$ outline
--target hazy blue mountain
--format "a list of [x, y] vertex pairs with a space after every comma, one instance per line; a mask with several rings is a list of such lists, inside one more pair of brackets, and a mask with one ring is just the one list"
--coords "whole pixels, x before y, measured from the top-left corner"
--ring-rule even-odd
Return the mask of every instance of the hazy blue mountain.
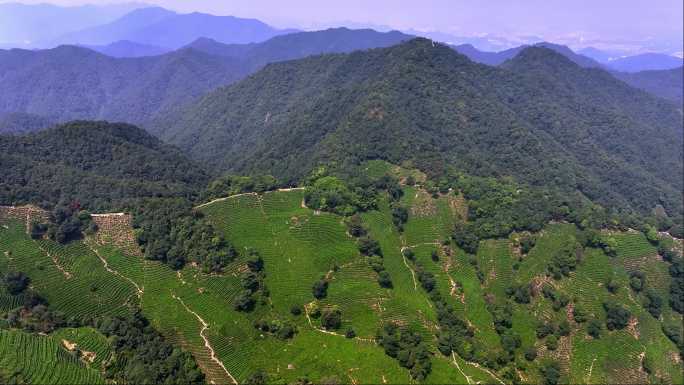
[[[102, 119], [140, 124], [149, 128], [149, 124], [218, 87], [230, 84], [247, 76], [271, 62], [288, 60], [319, 53], [341, 52], [392, 45], [410, 38], [398, 32], [383, 33], [367, 30], [330, 29], [326, 31], [298, 33], [276, 37], [264, 43], [241, 45], [228, 45], [204, 38], [182, 49], [159, 56], [131, 58], [119, 58], [107, 56], [83, 47], [63, 46], [54, 49], [37, 51], [19, 50], [0, 51], [0, 114], [19, 112], [43, 117], [59, 122], [76, 119]], [[124, 48], [137, 47], [136, 43], [121, 43]]]
[[464, 44], [451, 47], [456, 50], [456, 51], [466, 56], [475, 62], [492, 66], [496, 66], [499, 65], [505, 61], [514, 57], [526, 47], [524, 46], [508, 49], [503, 51], [495, 52], [483, 51], [479, 50], [470, 44]]
[[256, 19], [246, 19], [229, 16], [217, 16], [200, 13], [180, 14], [157, 7], [136, 10], [108, 24], [87, 29], [61, 37], [58, 42], [64, 44], [105, 45], [116, 41], [125, 40], [147, 45], [170, 48], [175, 49], [186, 45], [201, 37], [205, 37], [224, 43], [244, 44], [263, 41], [275, 36], [293, 31], [276, 29]]
[[39, 48], [46, 47], [57, 37], [71, 32], [105, 23], [108, 23], [144, 5], [131, 2], [132, 3], [101, 5], [90, 5], [71, 7], [63, 7], [47, 4], [41, 4], [31, 5], [15, 3], [8, 3], [0, 4], [0, 43], [6, 46]]
[[615, 52], [611, 52], [593, 47], [587, 47], [577, 51], [578, 54], [588, 57], [600, 63], [604, 64], [608, 62], [612, 59], [620, 56], [620, 53]]
[[683, 101], [684, 83], [684, 67], [665, 70], [660, 70], [644, 71], [633, 73], [615, 72], [612, 74], [621, 80], [634, 87], [642, 89], [650, 93], [675, 102], [681, 106]]
[[169, 17], [175, 16], [176, 13], [160, 7], [148, 7], [135, 10], [109, 23], [73, 32], [60, 37], [54, 41], [58, 44], [100, 45], [107, 45], [111, 43], [119, 41], [130, 40], [131, 35], [146, 27]]
[[[471, 44], [464, 44], [462, 45], [452, 46], [456, 51], [468, 57], [473, 61], [479, 63], [495, 66], [499, 65], [516, 56], [522, 51], [529, 46], [525, 45], [497, 52], [480, 51]], [[533, 46], [548, 48], [561, 54], [580, 66], [586, 68], [602, 68], [601, 64], [590, 58], [576, 53], [566, 46], [547, 42], [541, 42]]]
[[665, 54], [653, 53], [647, 53], [634, 56], [626, 57], [610, 61], [607, 65], [612, 69], [623, 72], [635, 72], [651, 70], [663, 70], [676, 68], [682, 66], [684, 63], [683, 59]]
[[107, 45], [97, 46], [98, 45], [85, 46], [85, 47], [93, 50], [108, 56], [121, 58], [128, 57], [140, 57], [161, 55], [171, 51], [171, 49], [137, 43], [124, 40], [122, 41], [118, 41]]
[[214, 56], [191, 49], [184, 49], [159, 56], [123, 59], [110, 57], [82, 47], [70, 46], [61, 46], [55, 49], [35, 51], [21, 50], [0, 51], [0, 114], [18, 112], [42, 116], [58, 122], [77, 119], [104, 119], [116, 121], [141, 122], [185, 103], [220, 85], [227, 84], [246, 76], [236, 59]]
[[325, 53], [342, 53], [373, 48], [387, 47], [409, 40], [414, 37], [396, 31], [386, 32], [378, 32], [370, 29], [354, 30], [346, 28], [334, 28], [321, 31], [294, 33], [275, 37], [265, 42], [245, 45], [231, 45], [223, 44], [211, 39], [201, 38], [187, 46], [213, 55], [241, 58], [251, 69], [255, 70], [269, 63], [294, 59]]
[[42, 116], [18, 112], [8, 113], [0, 114], [0, 134], [23, 134], [41, 130], [54, 125], [54, 121]]

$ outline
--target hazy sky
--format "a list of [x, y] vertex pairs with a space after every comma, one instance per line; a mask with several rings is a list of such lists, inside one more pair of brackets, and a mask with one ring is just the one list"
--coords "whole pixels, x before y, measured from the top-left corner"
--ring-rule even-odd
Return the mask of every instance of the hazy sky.
[[[652, 39], [673, 41], [680, 45], [684, 31], [682, 26], [683, 0], [238, 0], [142, 0], [146, 3], [156, 4], [182, 12], [200, 11], [218, 14], [258, 18], [279, 27], [316, 27], [353, 22], [363, 24], [385, 25], [400, 29], [437, 30], [453, 34], [472, 35], [487, 33], [501, 35], [535, 35], [550, 40], [564, 38], [580, 40], [641, 40]], [[130, 2], [132, 0], [18, 0], [24, 3], [38, 3], [45, 2], [63, 5], [78, 5], [92, 3]]]

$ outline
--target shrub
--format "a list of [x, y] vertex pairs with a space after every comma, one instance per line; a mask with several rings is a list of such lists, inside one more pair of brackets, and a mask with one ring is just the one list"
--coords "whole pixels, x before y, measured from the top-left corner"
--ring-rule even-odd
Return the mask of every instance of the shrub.
[[29, 286], [30, 282], [30, 278], [22, 272], [10, 272], [5, 275], [4, 279], [4, 283], [6, 287], [8, 292], [12, 295], [17, 295], [22, 293]]
[[350, 339], [355, 338], [356, 334], [354, 330], [350, 328], [345, 332], [345, 337]]
[[601, 330], [602, 330], [602, 326], [599, 320], [595, 319], [592, 319], [587, 325], [587, 331], [588, 335], [589, 335], [595, 339], [596, 339], [600, 338]]
[[321, 324], [324, 328], [329, 330], [332, 329], [339, 329], [341, 325], [342, 319], [342, 315], [340, 310], [336, 306], [331, 308], [327, 308], [323, 310], [321, 317]]
[[328, 282], [327, 280], [323, 279], [320, 280], [315, 282], [312, 289], [313, 293], [313, 296], [317, 299], [322, 299], [326, 297], [327, 296]]
[[608, 330], [617, 330], [625, 328], [628, 324], [631, 317], [631, 313], [626, 309], [620, 305], [615, 303], [609, 302], [605, 302], [603, 306], [606, 312], [606, 326]]
[[537, 354], [537, 349], [533, 346], [526, 348], [524, 355], [526, 360], [530, 361], [534, 361], [536, 359], [538, 352]]

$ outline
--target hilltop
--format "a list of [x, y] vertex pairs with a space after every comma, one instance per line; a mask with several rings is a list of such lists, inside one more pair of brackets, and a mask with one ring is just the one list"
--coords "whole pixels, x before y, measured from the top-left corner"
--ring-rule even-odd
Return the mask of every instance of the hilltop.
[[33, 134], [18, 136], [0, 136], [0, 161], [3, 171], [3, 177], [0, 183], [0, 204], [5, 205], [32, 203], [51, 208], [58, 203], [77, 201], [83, 208], [91, 210], [113, 210], [131, 206], [133, 201], [140, 198], [169, 196], [190, 197], [197, 193], [209, 181], [209, 174], [174, 148], [163, 143], [137, 127], [124, 124], [111, 124], [104, 122], [73, 122]]
[[270, 173], [288, 183], [300, 180], [322, 163], [339, 167], [368, 159], [384, 159], [393, 163], [410, 162], [434, 176], [450, 165], [469, 174], [500, 177], [509, 176], [529, 184], [579, 192], [601, 204], [647, 212], [662, 203], [672, 216], [681, 214], [682, 115], [675, 106], [631, 88], [600, 69], [584, 69], [554, 51], [538, 47], [527, 48], [501, 68], [476, 64], [449, 48], [423, 39], [416, 39], [396, 46], [347, 54], [325, 55], [270, 65], [237, 84], [217, 90], [177, 116], [173, 116], [158, 134], [199, 160], [207, 162], [219, 170], [240, 173]]

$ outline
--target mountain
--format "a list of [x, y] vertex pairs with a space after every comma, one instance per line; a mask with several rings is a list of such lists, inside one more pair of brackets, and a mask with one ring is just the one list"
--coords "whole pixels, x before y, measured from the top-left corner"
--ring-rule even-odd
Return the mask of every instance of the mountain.
[[622, 72], [636, 72], [650, 70], [665, 70], [680, 67], [684, 64], [684, 59], [663, 54], [653, 53], [644, 54], [616, 59], [609, 62], [608, 65], [611, 69]]
[[135, 57], [156, 56], [168, 53], [170, 49], [154, 46], [141, 44], [129, 41], [123, 40], [102, 46], [85, 46], [85, 47], [108, 56], [120, 58], [127, 57]]
[[[34, 51], [20, 50], [0, 51], [0, 114], [20, 112], [42, 116], [52, 121], [61, 122], [76, 119], [104, 119], [112, 121], [123, 121], [148, 126], [152, 120], [163, 116], [220, 86], [230, 84], [259, 69], [267, 63], [327, 52], [348, 51], [398, 43], [410, 37], [396, 32], [382, 33], [366, 30], [335, 29], [326, 31], [298, 33], [276, 37], [264, 43], [244, 45], [226, 45], [207, 39], [200, 39], [187, 47], [159, 56], [121, 59], [107, 56], [82, 47], [64, 46], [49, 50]], [[137, 47], [137, 43], [123, 43], [123, 47]]]
[[395, 46], [346, 54], [326, 55], [269, 65], [240, 83], [214, 91], [173, 119], [158, 135], [219, 170], [243, 173], [271, 173], [286, 182], [300, 180], [321, 163], [343, 167], [361, 160], [381, 158], [396, 164], [411, 161], [425, 171], [436, 173], [448, 164], [474, 175], [509, 176], [532, 185], [555, 186], [570, 191], [577, 191], [607, 206], [631, 208], [645, 212], [662, 203], [669, 212], [681, 214], [682, 168], [682, 114], [675, 106], [630, 87], [600, 69], [584, 69], [552, 50], [530, 46], [500, 68], [476, 64], [449, 48], [421, 38]]
[[216, 16], [202, 13], [180, 14], [157, 7], [136, 10], [108, 24], [76, 32], [62, 37], [57, 42], [61, 44], [103, 45], [117, 41], [126, 40], [146, 45], [176, 49], [186, 45], [201, 37], [205, 37], [225, 43], [243, 44], [263, 41], [278, 35], [292, 32], [292, 30], [278, 30], [256, 19], [247, 19], [228, 16]]
[[97, 25], [110, 22], [142, 6], [138, 3], [130, 3], [103, 5], [89, 5], [70, 7], [63, 7], [47, 4], [36, 4], [2, 3], [0, 7], [0, 42], [14, 47], [39, 48], [48, 46], [54, 38], [77, 30], [93, 27]]
[[605, 64], [609, 62], [610, 60], [620, 56], [620, 53], [616, 52], [611, 52], [592, 47], [586, 47], [577, 51], [578, 54], [588, 57], [600, 63]]
[[501, 64], [507, 60], [513, 58], [523, 50], [525, 46], [508, 49], [503, 51], [495, 52], [483, 51], [479, 50], [470, 44], [461, 44], [463, 45], [452, 46], [453, 49], [466, 56], [471, 60], [475, 62], [492, 66], [496, 66]]
[[105, 45], [107, 45], [117, 41], [130, 40], [130, 35], [162, 20], [177, 15], [175, 12], [159, 7], [145, 7], [147, 8], [136, 9], [109, 23], [104, 24], [66, 34], [55, 40], [55, 44]]
[[140, 123], [190, 101], [219, 85], [230, 83], [244, 76], [241, 65], [232, 59], [213, 56], [191, 49], [184, 49], [159, 56], [130, 59], [120, 59], [109, 57], [85, 48], [70, 46], [62, 46], [51, 50], [33, 51], [18, 50], [0, 51], [0, 87], [2, 94], [0, 113], [22, 112], [42, 116], [55, 121], [65, 121], [77, 119], [102, 119]]
[[54, 125], [54, 122], [47, 118], [41, 116], [24, 113], [8, 113], [0, 115], [0, 135], [5, 134], [20, 134], [37, 131], [47, 128]]
[[675, 102], [681, 106], [684, 99], [683, 95], [684, 89], [684, 67], [665, 70], [658, 70], [644, 71], [632, 73], [614, 72], [613, 75], [635, 88], [642, 89], [650, 93]]
[[93, 210], [107, 210], [124, 207], [129, 199], [158, 196], [190, 196], [205, 185], [209, 177], [201, 168], [189, 160], [176, 149], [163, 143], [137, 127], [124, 124], [111, 124], [104, 122], [73, 122], [36, 133], [19, 136], [0, 136], [0, 164], [3, 170], [3, 177], [0, 183], [0, 205], [40, 202], [50, 207], [59, 202], [60, 198], [77, 199], [83, 206]]
[[386, 32], [378, 32], [370, 29], [354, 30], [346, 28], [332, 28], [327, 30], [295, 33], [275, 37], [262, 43], [242, 45], [226, 45], [211, 39], [203, 38], [197, 40], [186, 47], [195, 49], [213, 55], [238, 58], [245, 62], [251, 69], [255, 70], [269, 63], [296, 59], [326, 53], [345, 53], [357, 50], [386, 47], [412, 39], [414, 37], [396, 31]]
[[[453, 46], [453, 49], [462, 54], [469, 57], [472, 61], [493, 66], [497, 66], [514, 57], [529, 46], [525, 45], [497, 52], [481, 51], [468, 43], [463, 45]], [[566, 46], [545, 42], [534, 44], [534, 46], [548, 48], [566, 57], [581, 67], [590, 68], [602, 68], [601, 64], [590, 58], [576, 53]]]

